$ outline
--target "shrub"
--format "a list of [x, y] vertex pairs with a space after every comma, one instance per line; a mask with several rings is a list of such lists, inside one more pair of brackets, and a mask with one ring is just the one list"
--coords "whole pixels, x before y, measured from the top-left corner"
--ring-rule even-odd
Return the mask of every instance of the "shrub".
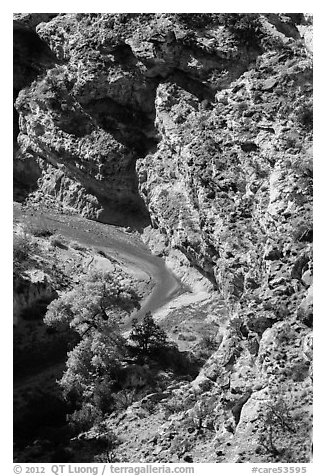
[[66, 249], [67, 248], [65, 239], [59, 234], [54, 234], [56, 235], [52, 235], [50, 239], [50, 244], [55, 247], [60, 247], [58, 248]]
[[204, 336], [201, 340], [197, 345], [195, 350], [195, 354], [198, 359], [202, 362], [205, 362], [213, 353], [217, 351], [221, 342], [222, 337], [223, 336], [219, 335], [217, 337], [209, 336]]
[[[112, 391], [113, 381], [110, 375], [105, 375], [100, 382], [96, 382], [93, 392], [93, 397], [92, 399], [96, 408], [104, 414], [111, 412], [114, 407], [114, 400], [112, 395]], [[108, 373], [113, 372], [114, 362], [111, 367], [106, 369]]]
[[183, 399], [174, 395], [170, 398], [170, 399], [163, 403], [162, 404], [164, 409], [165, 417], [169, 417], [170, 415], [184, 411], [188, 409], [189, 408]]
[[111, 463], [120, 462], [119, 458], [117, 456], [115, 451], [117, 447], [120, 443], [121, 441], [113, 431], [109, 429], [107, 432], [105, 439], [106, 451], [95, 457], [94, 461], [98, 463], [107, 463], [107, 462]]
[[116, 409], [119, 411], [125, 410], [136, 401], [136, 390], [135, 388], [131, 389], [127, 389], [125, 388], [119, 392], [114, 395], [115, 405]]
[[313, 109], [312, 104], [308, 103], [306, 103], [299, 108], [297, 112], [297, 121], [304, 129], [308, 131], [312, 130], [313, 126]]
[[174, 344], [170, 344], [165, 347], [157, 350], [155, 352], [151, 357], [157, 361], [161, 367], [170, 369], [178, 375], [182, 376], [186, 378], [195, 378], [198, 374], [200, 367], [201, 369], [202, 362], [190, 351], [179, 351], [178, 347]]
[[34, 249], [34, 245], [31, 239], [28, 235], [24, 233], [25, 234], [19, 235], [14, 235], [13, 244], [13, 254], [14, 264], [18, 264], [27, 260], [30, 255], [33, 251]]
[[212, 401], [206, 400], [202, 400], [195, 403], [195, 404], [189, 413], [189, 424], [191, 428], [198, 432], [202, 432], [204, 430], [214, 430], [214, 410], [216, 403], [213, 398]]
[[305, 242], [312, 243], [313, 241], [313, 226], [311, 217], [307, 218], [297, 218], [293, 223], [292, 236], [295, 242]]
[[189, 28], [200, 29], [209, 27], [218, 22], [218, 15], [210, 13], [179, 13], [175, 15], [179, 21], [185, 26]]
[[248, 103], [245, 101], [243, 101], [239, 103], [238, 102], [237, 107], [238, 111], [240, 115], [245, 111], [248, 109]]
[[107, 450], [106, 452], [102, 453], [101, 454], [94, 457], [94, 461], [97, 463], [118, 463], [121, 461], [120, 460], [116, 454], [116, 452], [111, 450]]
[[263, 35], [262, 34], [261, 23], [259, 18], [259, 14], [253, 13], [244, 14], [236, 13], [223, 13], [219, 15], [219, 23], [227, 27], [235, 36], [239, 42], [255, 47], [259, 46]]
[[102, 414], [99, 409], [90, 403], [84, 403], [81, 409], [77, 410], [72, 414], [67, 417], [69, 423], [73, 430], [73, 431], [80, 432], [89, 430], [94, 424], [101, 421]]
[[294, 149], [300, 147], [300, 141], [297, 136], [292, 135], [288, 135], [284, 140], [284, 147], [286, 150], [290, 149]]
[[125, 279], [116, 280], [108, 273], [94, 272], [86, 275], [74, 289], [64, 293], [57, 299], [50, 303], [44, 322], [50, 326], [64, 330], [69, 327], [79, 335], [80, 340], [68, 354], [65, 371], [59, 383], [63, 391], [64, 397], [73, 403], [78, 404], [80, 408], [69, 418], [72, 424], [85, 428], [97, 421], [98, 417], [114, 410], [113, 388], [116, 384], [118, 372], [127, 353], [125, 340], [120, 332], [120, 320], [138, 306], [139, 298], [129, 286], [129, 280]]
[[70, 247], [78, 251], [85, 251], [87, 248], [82, 245], [76, 241], [74, 241], [70, 243]]
[[163, 348], [167, 346], [167, 336], [164, 330], [160, 328], [160, 326], [155, 323], [153, 318], [150, 312], [148, 312], [141, 323], [137, 323], [137, 321], [133, 319], [132, 327], [132, 331], [129, 337], [131, 341], [135, 343], [136, 348], [136, 352], [141, 355], [149, 355], [158, 350]]
[[27, 232], [32, 235], [36, 237], [48, 237], [52, 236], [55, 232], [55, 230], [48, 227], [46, 225], [30, 224], [27, 228]]
[[268, 405], [266, 414], [262, 416], [264, 431], [261, 435], [260, 440], [260, 444], [270, 453], [274, 456], [279, 455], [283, 449], [277, 447], [277, 438], [281, 435], [283, 435], [283, 439], [286, 433], [294, 433], [295, 429], [292, 416], [291, 418], [289, 403], [287, 403], [282, 395], [278, 396], [275, 395]]

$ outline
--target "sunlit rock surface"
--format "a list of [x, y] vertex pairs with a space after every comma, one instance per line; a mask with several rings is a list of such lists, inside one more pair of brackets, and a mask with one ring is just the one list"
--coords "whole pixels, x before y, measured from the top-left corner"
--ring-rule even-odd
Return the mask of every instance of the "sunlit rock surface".
[[[97, 14], [23, 14], [18, 17], [16, 107], [19, 118], [16, 122], [15, 174], [17, 199], [44, 204], [50, 197], [66, 209], [100, 221], [153, 227], [144, 234], [153, 250], [170, 261], [183, 278], [194, 268], [227, 303], [228, 314], [218, 348], [206, 362], [195, 380], [170, 391], [156, 406], [153, 414], [145, 414], [141, 402], [134, 403], [123, 417], [109, 419], [119, 435], [132, 435], [116, 450], [123, 461], [198, 462], [308, 462], [311, 456], [312, 237], [312, 18], [302, 14], [267, 14], [237, 19], [220, 16]], [[19, 35], [26, 35], [37, 44], [39, 53], [24, 47]], [[34, 62], [27, 75], [20, 68], [22, 54]]]

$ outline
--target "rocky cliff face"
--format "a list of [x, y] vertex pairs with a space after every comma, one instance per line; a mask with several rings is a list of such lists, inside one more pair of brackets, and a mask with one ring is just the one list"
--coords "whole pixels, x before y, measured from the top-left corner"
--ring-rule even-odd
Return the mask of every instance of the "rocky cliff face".
[[[27, 190], [35, 190], [29, 200], [42, 201], [48, 196], [85, 216], [103, 221], [148, 223], [148, 212], [153, 229], [150, 244], [164, 243], [159, 251], [175, 261], [181, 252], [224, 298], [229, 308], [229, 324], [219, 348], [206, 363], [196, 380], [174, 396], [180, 400], [195, 394], [201, 409], [208, 405], [214, 439], [206, 444], [208, 461], [308, 461], [310, 457], [311, 353], [312, 301], [312, 98], [311, 17], [299, 14], [281, 15], [159, 15], [60, 14], [44, 18], [19, 16], [19, 27], [46, 45], [48, 63], [39, 54], [37, 60], [43, 69], [19, 82], [15, 106], [19, 114], [19, 131], [15, 167], [20, 185], [23, 180]], [[155, 440], [166, 452], [156, 460], [167, 461], [175, 456], [169, 433], [186, 432], [191, 410], [185, 410], [169, 419]], [[188, 437], [189, 453], [204, 455], [199, 442]]]

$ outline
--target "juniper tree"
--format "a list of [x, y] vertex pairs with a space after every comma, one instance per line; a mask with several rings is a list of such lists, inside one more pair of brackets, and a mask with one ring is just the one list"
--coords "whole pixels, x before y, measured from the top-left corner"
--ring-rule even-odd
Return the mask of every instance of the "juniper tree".
[[149, 355], [154, 351], [162, 348], [167, 345], [167, 336], [164, 330], [157, 324], [155, 322], [150, 312], [148, 312], [140, 323], [133, 319], [132, 326], [132, 330], [130, 335], [130, 339], [134, 342], [137, 350], [139, 354], [145, 355]]
[[92, 405], [98, 410], [104, 412], [108, 411], [112, 400], [111, 389], [115, 382], [115, 375], [126, 354], [126, 341], [120, 332], [120, 325], [124, 317], [139, 305], [137, 294], [131, 289], [129, 281], [120, 277], [114, 277], [107, 273], [94, 272], [84, 277], [80, 283], [72, 290], [64, 293], [50, 304], [44, 320], [46, 324], [62, 329], [69, 327], [77, 332], [79, 336], [79, 342], [68, 354], [66, 369], [60, 382], [63, 390], [64, 396], [72, 398], [82, 410], [88, 405]]

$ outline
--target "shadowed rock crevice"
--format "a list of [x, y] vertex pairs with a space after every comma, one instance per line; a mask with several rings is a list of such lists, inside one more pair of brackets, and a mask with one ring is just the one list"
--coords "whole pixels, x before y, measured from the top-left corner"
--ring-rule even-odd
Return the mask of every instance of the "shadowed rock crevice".
[[[49, 68], [53, 67], [57, 60], [54, 54], [46, 43], [39, 37], [37, 33], [23, 23], [18, 21], [14, 21], [13, 32], [13, 99], [16, 100], [20, 90], [27, 86], [39, 75], [45, 72]], [[14, 140], [16, 140], [19, 132], [18, 117], [17, 111], [14, 109]]]
[[[37, 189], [38, 185], [37, 184], [38, 179], [40, 178], [42, 173], [41, 169], [33, 157], [28, 160], [22, 161], [18, 160], [14, 160], [13, 177], [13, 197], [14, 201], [22, 202], [33, 192]], [[17, 145], [14, 143], [14, 154], [19, 154]]]
[[174, 82], [177, 86], [188, 92], [194, 96], [200, 101], [206, 100], [213, 101], [216, 93], [216, 87], [208, 84], [205, 84], [199, 80], [188, 75], [184, 71], [176, 69], [168, 78], [170, 82]]
[[[174, 33], [151, 35], [149, 40], [138, 38], [131, 29], [126, 37], [114, 36], [103, 30], [104, 39], [96, 38], [91, 42], [89, 54], [81, 54], [86, 47], [82, 37], [73, 47], [68, 38], [81, 35], [81, 28], [88, 28], [94, 19], [81, 15], [67, 15], [67, 23], [61, 15], [49, 17], [39, 16], [24, 18], [25, 23], [16, 22], [15, 62], [16, 66], [15, 99], [20, 89], [28, 85], [39, 75], [44, 75], [24, 91], [16, 104], [21, 120], [21, 131], [18, 126], [18, 116], [15, 111], [15, 137], [19, 136], [20, 147], [15, 166], [16, 200], [23, 200], [32, 192], [40, 190], [42, 201], [47, 194], [87, 217], [111, 223], [128, 224], [138, 219], [141, 223], [150, 224], [149, 215], [142, 198], [138, 192], [138, 177], [135, 170], [136, 161], [156, 152], [161, 137], [156, 129], [156, 91], [159, 84], [167, 79], [200, 100], [210, 105], [218, 88], [214, 76], [229, 67], [228, 83], [248, 67], [251, 56], [246, 52], [239, 64], [198, 46], [195, 39], [189, 47], [176, 38]], [[60, 40], [54, 34], [56, 24], [64, 29], [65, 35]], [[128, 16], [125, 20], [129, 29], [134, 17]], [[27, 66], [31, 69], [27, 75], [21, 74]], [[60, 64], [56, 57], [65, 58], [65, 64]], [[54, 173], [51, 178], [48, 173], [52, 166]], [[37, 27], [37, 32], [27, 26]], [[199, 66], [191, 66], [194, 60]], [[79, 27], [79, 22], [86, 24]]]
[[[26, 210], [35, 213], [34, 206], [43, 212], [42, 219], [55, 210], [67, 225], [67, 217], [82, 221], [75, 213], [92, 220], [126, 226], [143, 231], [142, 237], [156, 255], [163, 257], [181, 282], [192, 290], [160, 309], [162, 286], [146, 300], [142, 311], [154, 310], [156, 319], [182, 351], [194, 352], [201, 368], [193, 381], [176, 382], [166, 394], [160, 387], [154, 395], [135, 401], [133, 395], [126, 395], [123, 411], [100, 418], [122, 440], [116, 449], [117, 461], [174, 463], [187, 462], [307, 463], [310, 457], [312, 354], [312, 108], [312, 16], [304, 14], [70, 14], [61, 14], [49, 20], [29, 17], [39, 36], [64, 64], [43, 63], [44, 70], [24, 87], [18, 74], [16, 107], [19, 115], [18, 150], [14, 167], [20, 193], [28, 197]], [[101, 239], [110, 240], [109, 227], [93, 222], [89, 228], [101, 227]], [[27, 183], [37, 187], [31, 195], [23, 185]], [[122, 236], [135, 240], [137, 235], [124, 232]], [[94, 440], [94, 427], [86, 436]], [[175, 364], [178, 355], [170, 355]], [[174, 291], [164, 294], [170, 299]]]
[[142, 111], [121, 104], [108, 97], [103, 98], [95, 99], [84, 105], [84, 108], [102, 129], [110, 133], [116, 140], [130, 149], [135, 151], [140, 156], [145, 156], [148, 152], [154, 148], [158, 141], [154, 124], [155, 115], [153, 103], [153, 113], [149, 115]]
[[[26, 24], [20, 21], [14, 21], [13, 30], [13, 101], [15, 102], [20, 91], [29, 85], [39, 76], [44, 75], [47, 69], [53, 67], [58, 61], [55, 55], [50, 49], [48, 45], [41, 39], [35, 31]], [[41, 169], [34, 159], [30, 158], [29, 160], [14, 160], [13, 188], [14, 196], [14, 200], [21, 201], [28, 197], [29, 194], [37, 189], [37, 181], [41, 174]], [[20, 131], [19, 124], [19, 114], [15, 106], [13, 108], [13, 128], [14, 156], [19, 157], [20, 151], [17, 140]]]

